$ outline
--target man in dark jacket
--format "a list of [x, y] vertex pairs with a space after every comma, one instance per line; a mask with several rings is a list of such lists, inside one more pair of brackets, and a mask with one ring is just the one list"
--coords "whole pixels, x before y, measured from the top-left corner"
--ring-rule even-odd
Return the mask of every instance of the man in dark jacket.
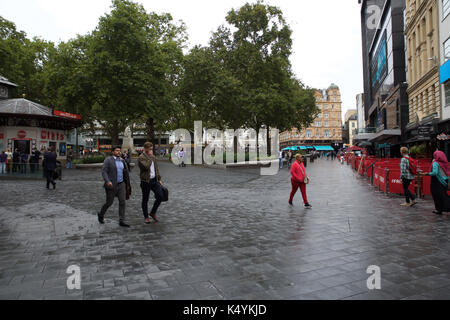
[[150, 222], [148, 211], [148, 203], [149, 199], [150, 191], [154, 192], [156, 199], [150, 214], [150, 215], [156, 223], [159, 221], [156, 215], [156, 212], [162, 201], [163, 197], [163, 192], [161, 186], [162, 185], [156, 158], [153, 153], [153, 144], [150, 142], [146, 142], [144, 145], [144, 152], [139, 156], [138, 161], [139, 166], [140, 170], [141, 188], [142, 192], [142, 209], [146, 224], [149, 224]]
[[125, 205], [126, 201], [127, 187], [130, 186], [130, 181], [129, 174], [126, 163], [121, 157], [121, 147], [114, 147], [113, 151], [113, 155], [105, 159], [104, 164], [103, 162], [102, 176], [105, 182], [104, 186], [106, 193], [106, 202], [98, 215], [98, 220], [102, 225], [104, 222], [104, 216], [109, 207], [113, 204], [115, 196], [117, 196], [119, 200], [119, 225], [123, 227], [129, 227], [129, 225], [125, 223]]
[[47, 179], [46, 186], [47, 189], [49, 189], [49, 184], [52, 183], [54, 190], [56, 187], [56, 182], [54, 182], [54, 175], [57, 165], [56, 163], [57, 159], [56, 153], [54, 151], [54, 147], [52, 146], [49, 151], [45, 152], [44, 154], [44, 158], [43, 163], [44, 173]]
[[26, 174], [27, 172], [27, 165], [29, 156], [28, 155], [24, 150], [20, 155], [21, 163], [21, 173]]
[[20, 152], [19, 154], [18, 149], [15, 149], [13, 155], [13, 163], [12, 170], [15, 174], [16, 173], [19, 171], [20, 161]]

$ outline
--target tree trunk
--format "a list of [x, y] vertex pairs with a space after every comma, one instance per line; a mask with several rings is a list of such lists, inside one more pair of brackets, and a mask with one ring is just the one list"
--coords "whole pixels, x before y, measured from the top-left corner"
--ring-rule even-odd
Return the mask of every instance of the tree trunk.
[[270, 158], [272, 150], [271, 149], [271, 141], [270, 132], [270, 128], [271, 127], [267, 126], [267, 154]]
[[256, 145], [257, 157], [257, 161], [261, 160], [259, 159], [260, 155], [259, 144], [259, 135], [260, 129], [258, 125], [256, 128]]
[[146, 123], [147, 127], [147, 140], [152, 143], [153, 143], [154, 139], [155, 139], [154, 124], [154, 119], [150, 117], [151, 118], [148, 118]]
[[119, 145], [119, 125], [118, 120], [114, 120], [113, 122], [112, 120], [111, 135], [111, 142], [113, 146], [114, 147]]

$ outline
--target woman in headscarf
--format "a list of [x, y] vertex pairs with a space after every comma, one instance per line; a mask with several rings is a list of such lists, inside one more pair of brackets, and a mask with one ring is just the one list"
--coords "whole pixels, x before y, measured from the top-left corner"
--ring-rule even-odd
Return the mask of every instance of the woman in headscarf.
[[445, 154], [441, 151], [436, 151], [433, 155], [434, 160], [433, 160], [431, 168], [430, 167], [431, 172], [424, 174], [431, 176], [431, 182], [430, 187], [432, 195], [435, 205], [435, 210], [432, 212], [440, 215], [444, 212], [450, 212], [450, 198], [447, 194], [447, 188], [449, 180], [450, 172], [450, 166], [448, 162]]

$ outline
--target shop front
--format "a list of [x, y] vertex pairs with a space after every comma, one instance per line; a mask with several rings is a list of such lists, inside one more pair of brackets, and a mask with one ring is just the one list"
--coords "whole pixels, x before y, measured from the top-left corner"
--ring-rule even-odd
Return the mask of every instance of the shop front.
[[63, 115], [56, 115], [53, 109], [35, 103], [25, 99], [7, 99], [0, 101], [0, 152], [9, 150], [13, 151], [17, 149], [20, 154], [32, 155], [34, 149], [43, 152], [53, 146], [59, 160], [65, 160], [67, 155], [67, 138], [69, 131], [76, 127], [81, 126], [81, 117], [71, 114], [76, 118]]

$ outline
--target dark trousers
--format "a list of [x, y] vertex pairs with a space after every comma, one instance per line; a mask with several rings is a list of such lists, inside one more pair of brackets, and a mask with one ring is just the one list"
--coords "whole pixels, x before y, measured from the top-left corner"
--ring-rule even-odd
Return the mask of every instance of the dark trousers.
[[46, 183], [46, 187], [49, 188], [50, 183], [53, 185], [55, 185], [54, 178], [54, 170], [46, 170], [46, 177], [47, 181]]
[[106, 202], [103, 206], [100, 212], [100, 217], [104, 217], [106, 212], [111, 205], [113, 204], [115, 196], [116, 197], [117, 196], [119, 200], [119, 221], [124, 222], [125, 222], [125, 214], [126, 192], [126, 186], [125, 181], [111, 188], [105, 188], [106, 192]]
[[163, 196], [161, 186], [159, 182], [155, 179], [151, 179], [149, 183], [145, 182], [146, 181], [141, 181], [142, 198], [142, 206], [143, 214], [146, 220], [149, 216], [148, 211], [148, 204], [150, 193], [152, 190], [155, 195], [156, 199], [153, 205], [151, 212], [152, 215], [155, 214], [162, 201]]
[[409, 188], [409, 184], [413, 181], [408, 179], [402, 178], [402, 182], [404, 191], [404, 193], [406, 200], [407, 203], [410, 203], [410, 199], [414, 201], [415, 200], [415, 196], [410, 192]]

